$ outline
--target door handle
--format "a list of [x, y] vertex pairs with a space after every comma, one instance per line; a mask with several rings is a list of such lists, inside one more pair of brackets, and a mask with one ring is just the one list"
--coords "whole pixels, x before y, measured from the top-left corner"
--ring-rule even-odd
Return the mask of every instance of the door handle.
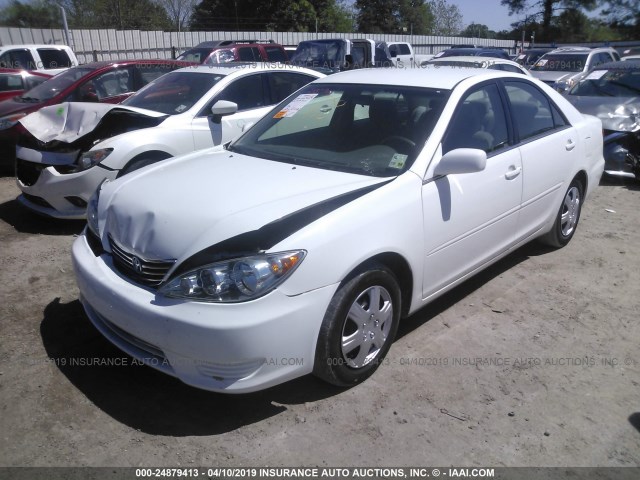
[[571, 139], [570, 138], [567, 142], [565, 147], [567, 151], [569, 151], [573, 150], [574, 147], [575, 149], [576, 143]]
[[519, 167], [511, 166], [508, 171], [509, 172], [505, 173], [505, 177], [507, 180], [511, 180], [515, 178], [521, 173], [523, 167]]

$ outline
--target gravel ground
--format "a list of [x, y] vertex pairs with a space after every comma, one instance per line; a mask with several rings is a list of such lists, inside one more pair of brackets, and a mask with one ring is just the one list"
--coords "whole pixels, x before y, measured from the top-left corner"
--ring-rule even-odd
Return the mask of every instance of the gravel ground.
[[[640, 466], [640, 364], [638, 312], [640, 293], [640, 190], [637, 184], [612, 182], [601, 185], [586, 204], [577, 234], [567, 247], [556, 251], [529, 244], [403, 322], [385, 363], [371, 379], [348, 391], [330, 387], [310, 376], [262, 392], [243, 396], [228, 396], [196, 390], [147, 367], [135, 365], [92, 327], [79, 304], [69, 253], [74, 237], [84, 228], [81, 222], [59, 222], [31, 215], [15, 202], [18, 191], [12, 178], [0, 179], [0, 466], [414, 466], [419, 465], [500, 466]], [[94, 359], [121, 359], [126, 366], [102, 366]]]

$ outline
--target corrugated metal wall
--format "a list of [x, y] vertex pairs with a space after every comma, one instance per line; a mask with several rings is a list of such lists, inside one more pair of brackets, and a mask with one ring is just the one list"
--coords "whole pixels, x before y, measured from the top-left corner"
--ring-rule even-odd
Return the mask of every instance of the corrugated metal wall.
[[[321, 38], [368, 38], [387, 41], [406, 41], [413, 44], [417, 54], [436, 53], [454, 44], [473, 44], [500, 47], [514, 53], [515, 41], [496, 40], [438, 36], [337, 33], [267, 32], [174, 32], [103, 29], [105, 30], [70, 30], [70, 39], [71, 45], [81, 63], [93, 61], [94, 57], [98, 60], [110, 60], [126, 58], [171, 58], [173, 46], [178, 53], [203, 41], [218, 40], [257, 39], [272, 40], [285, 46], [296, 46], [300, 41]], [[37, 29], [0, 27], [0, 45], [44, 43], [64, 44], [63, 29]]]

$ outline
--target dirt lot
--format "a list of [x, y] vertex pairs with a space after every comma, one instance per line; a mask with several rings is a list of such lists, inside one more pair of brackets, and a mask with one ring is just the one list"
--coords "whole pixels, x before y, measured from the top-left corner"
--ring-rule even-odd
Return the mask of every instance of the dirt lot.
[[[481, 466], [640, 466], [640, 327], [638, 321], [640, 287], [640, 190], [634, 183], [604, 183], [586, 205], [577, 234], [568, 247], [553, 252], [531, 243], [404, 322], [384, 366], [364, 384], [349, 390], [334, 389], [309, 376], [255, 395], [227, 396], [196, 390], [149, 368], [135, 365], [94, 330], [79, 305], [70, 259], [70, 245], [84, 224], [76, 222], [56, 222], [31, 215], [16, 204], [17, 189], [12, 178], [0, 178], [0, 466], [405, 466], [428, 465]], [[129, 360], [129, 366], [87, 365], [104, 358]]]

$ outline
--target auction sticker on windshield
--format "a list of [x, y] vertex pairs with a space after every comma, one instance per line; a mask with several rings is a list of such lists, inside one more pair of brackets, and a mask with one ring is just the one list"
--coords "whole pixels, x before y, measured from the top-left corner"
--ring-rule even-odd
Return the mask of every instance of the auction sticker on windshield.
[[606, 70], [596, 70], [592, 72], [584, 79], [589, 80], [597, 80], [604, 76], [608, 71]]
[[280, 111], [275, 114], [273, 118], [293, 117], [296, 113], [314, 98], [319, 94], [315, 93], [313, 94], [302, 94], [300, 95], [286, 106]]

